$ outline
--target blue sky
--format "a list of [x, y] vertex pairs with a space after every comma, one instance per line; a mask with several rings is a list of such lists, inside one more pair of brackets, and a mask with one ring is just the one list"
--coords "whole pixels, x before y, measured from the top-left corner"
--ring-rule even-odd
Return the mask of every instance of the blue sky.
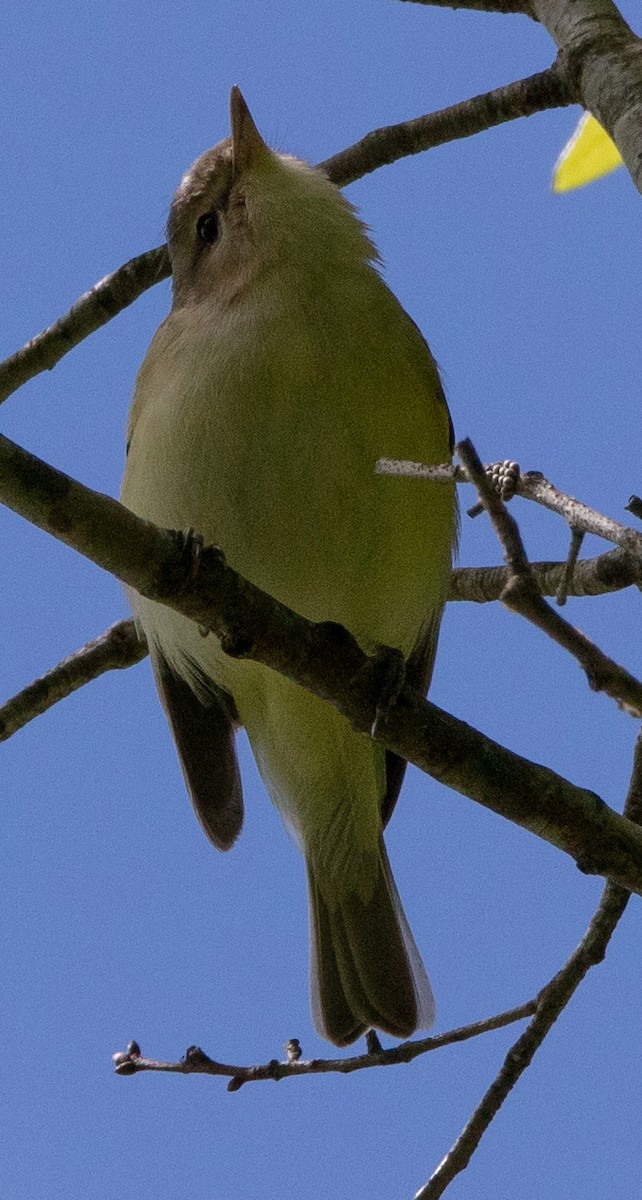
[[[114, 1077], [109, 1056], [134, 1036], [151, 1056], [177, 1058], [194, 1041], [222, 1060], [252, 1063], [280, 1055], [287, 1037], [299, 1036], [306, 1056], [328, 1052], [312, 1030], [308, 1008], [306, 895], [302, 864], [241, 747], [248, 812], [244, 834], [231, 855], [216, 855], [194, 820], [148, 669], [144, 664], [84, 688], [3, 746], [0, 1027], [4, 1041], [0, 1117], [5, 1196], [12, 1198], [212, 1200], [228, 1196], [385, 1199], [412, 1195], [437, 1164], [499, 1067], [516, 1030], [503, 1031], [384, 1072], [256, 1085], [230, 1096], [214, 1078]], [[167, 205], [182, 173], [198, 153], [227, 133], [228, 88], [240, 83], [265, 140], [317, 162], [375, 127], [428, 112], [547, 66], [555, 54], [546, 33], [524, 18], [457, 13], [379, 0], [324, 0], [306, 7], [274, 2], [49, 4], [28, 1], [5, 10], [0, 77], [0, 228], [3, 310], [1, 354], [8, 354], [53, 320], [104, 273], [162, 240]], [[382, 252], [387, 279], [428, 338], [441, 365], [458, 436], [472, 436], [484, 460], [512, 457], [619, 519], [630, 492], [639, 491], [640, 280], [639, 198], [623, 170], [583, 192], [555, 198], [548, 189], [553, 160], [578, 119], [575, 108], [538, 116], [385, 168], [350, 188]], [[395, 874], [438, 997], [438, 1031], [476, 1020], [529, 998], [555, 972], [581, 936], [602, 888], [559, 852], [411, 770], [387, 838]], [[640, 1189], [638, 1115], [641, 1105], [640, 902], [633, 900], [602, 965], [583, 986], [449, 1195], [483, 1200], [503, 1196], [629, 1200]], [[461, 604], [447, 609], [432, 693], [434, 701], [517, 751], [622, 805], [637, 727], [609, 701], [589, 692], [574, 662], [504, 609]], [[135, 372], [169, 299], [163, 284], [3, 406], [1, 431], [96, 489], [116, 495], [123, 461], [124, 425]], [[0, 647], [0, 694], [9, 695], [127, 612], [119, 584], [11, 514], [1, 510], [3, 637]], [[634, 672], [642, 673], [638, 598], [627, 595], [568, 604], [568, 616]], [[519, 501], [515, 506], [532, 558], [563, 558], [568, 538], [560, 521]], [[462, 563], [497, 563], [500, 553], [484, 520], [463, 521]]]

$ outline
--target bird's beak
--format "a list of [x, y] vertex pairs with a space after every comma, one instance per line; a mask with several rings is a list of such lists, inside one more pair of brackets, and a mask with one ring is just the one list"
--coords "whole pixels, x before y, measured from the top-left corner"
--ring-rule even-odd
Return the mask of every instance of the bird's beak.
[[230, 118], [234, 176], [238, 177], [246, 170], [258, 164], [268, 150], [253, 120], [249, 109], [239, 88], [235, 85], [231, 88], [230, 99]]

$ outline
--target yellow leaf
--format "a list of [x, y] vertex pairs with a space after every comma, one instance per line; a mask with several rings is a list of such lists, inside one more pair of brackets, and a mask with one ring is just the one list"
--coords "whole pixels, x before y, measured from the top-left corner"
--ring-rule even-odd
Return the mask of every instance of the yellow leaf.
[[611, 138], [593, 116], [586, 111], [582, 116], [573, 134], [561, 152], [554, 168], [552, 186], [554, 192], [559, 193], [574, 189], [585, 185], [612, 171], [623, 162], [618, 150]]

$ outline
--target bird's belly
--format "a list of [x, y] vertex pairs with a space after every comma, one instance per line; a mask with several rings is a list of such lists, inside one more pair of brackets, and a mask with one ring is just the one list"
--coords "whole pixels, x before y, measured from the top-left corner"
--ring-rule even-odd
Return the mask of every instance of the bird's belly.
[[[156, 420], [150, 410], [140, 440], [154, 468], [145, 469], [144, 489], [140, 485], [134, 445], [123, 488], [123, 501], [148, 519], [169, 528], [194, 528], [207, 542], [221, 546], [231, 566], [284, 603], [313, 620], [335, 620], [347, 625], [360, 637], [391, 641], [408, 651], [424, 616], [441, 596], [443, 573], [442, 559], [448, 558], [450, 538], [449, 498], [444, 490], [442, 547], [432, 544], [426, 527], [442, 497], [438, 488], [416, 482], [374, 476], [376, 457], [388, 451], [358, 443], [351, 430], [333, 428], [333, 422], [319, 414], [291, 423], [266, 418], [256, 408], [246, 422], [225, 424], [224, 413], [196, 423]], [[435, 587], [438, 564], [441, 579]]]
[[[202, 379], [177, 376], [171, 388], [164, 379], [145, 381], [151, 395], [137, 417], [123, 485], [122, 501], [142, 516], [166, 528], [194, 529], [206, 542], [220, 546], [233, 568], [283, 603], [312, 620], [333, 620], [346, 626], [366, 645], [381, 641], [409, 653], [425, 621], [442, 605], [448, 578], [453, 526], [453, 503], [450, 487], [375, 475], [375, 463], [381, 455], [427, 461], [443, 461], [448, 455], [444, 415], [431, 393], [403, 385], [403, 362], [371, 367], [376, 350], [335, 371], [326, 357], [323, 372], [317, 371], [306, 352], [296, 353], [290, 338], [287, 358], [233, 356], [215, 365], [204, 363]], [[200, 639], [195, 625], [168, 610], [139, 599], [137, 606], [146, 634], [158, 642], [171, 662], [193, 656], [225, 686], [230, 686], [237, 665], [224, 660], [214, 638]]]

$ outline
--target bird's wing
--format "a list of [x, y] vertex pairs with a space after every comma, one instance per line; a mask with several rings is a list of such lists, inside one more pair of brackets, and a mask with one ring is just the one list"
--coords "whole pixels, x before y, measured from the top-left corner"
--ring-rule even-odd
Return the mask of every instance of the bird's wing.
[[[437, 612], [432, 614], [431, 618], [423, 628], [406, 664], [405, 682], [424, 697], [427, 692], [432, 674], [442, 612], [442, 608]], [[383, 826], [387, 824], [391, 816], [398, 798], [407, 765], [406, 761], [390, 751], [386, 751], [386, 790], [382, 801], [381, 810]]]
[[199, 695], [182, 677], [174, 672], [160, 651], [156, 647], [150, 654], [160, 697], [173, 733], [191, 800], [204, 831], [217, 848], [225, 851], [231, 847], [240, 831], [243, 818], [242, 788], [234, 742], [235, 712], [231, 698], [208, 679]]

